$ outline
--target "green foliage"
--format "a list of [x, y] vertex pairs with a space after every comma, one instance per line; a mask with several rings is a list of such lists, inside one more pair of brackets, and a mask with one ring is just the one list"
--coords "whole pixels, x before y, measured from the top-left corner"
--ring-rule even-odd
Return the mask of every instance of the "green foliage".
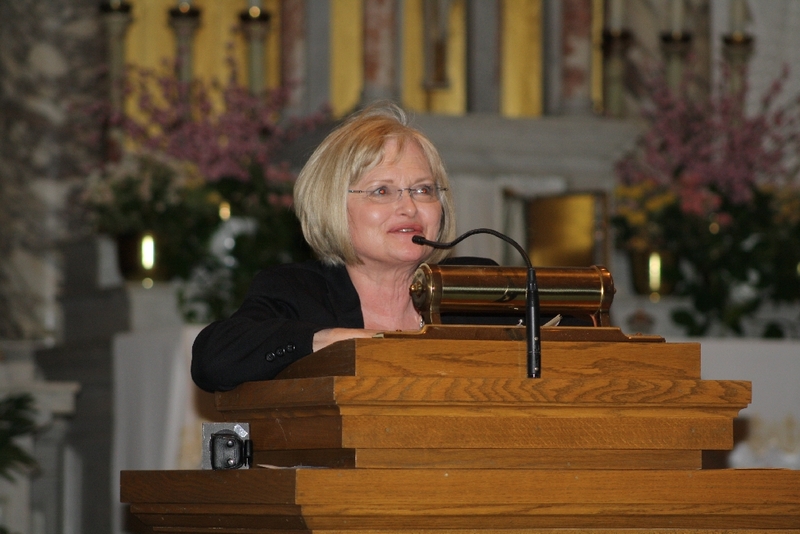
[[[674, 294], [690, 298], [691, 307], [679, 308], [672, 313], [672, 320], [691, 336], [706, 336], [714, 325], [721, 325], [734, 335], [744, 335], [743, 320], [754, 315], [765, 304], [791, 304], [800, 301], [800, 211], [793, 211], [795, 203], [800, 203], [800, 191], [753, 187], [751, 203], [738, 205], [723, 200], [719, 210], [729, 215], [728, 221], [723, 223], [713, 214], [705, 216], [683, 212], [677, 202], [669, 204], [650, 217], [650, 223], [661, 231], [651, 244], [661, 251], [668, 251], [679, 260], [680, 268], [667, 273], [675, 287]], [[640, 238], [622, 216], [614, 219], [621, 242], [626, 246], [644, 245], [648, 240]], [[765, 326], [762, 337], [784, 337], [787, 333], [784, 325], [772, 322]]]
[[[110, 162], [89, 181], [83, 204], [94, 219], [96, 229], [117, 237], [150, 231], [155, 237], [157, 264], [166, 265], [168, 272], [159, 275], [180, 280], [178, 295], [180, 308], [188, 321], [204, 322], [225, 317], [239, 305], [255, 272], [276, 263], [302, 260], [310, 256], [291, 208], [291, 192], [296, 176], [287, 163], [287, 149], [301, 137], [328, 122], [327, 110], [304, 117], [287, 116], [283, 113], [290, 92], [284, 87], [255, 94], [237, 82], [237, 62], [228, 57], [231, 74], [227, 83], [197, 79], [187, 83], [178, 78], [173, 64], [158, 72], [131, 66], [124, 81], [131, 113], [114, 114], [101, 105], [99, 119], [116, 127], [126, 138], [125, 147], [132, 149], [118, 162]], [[223, 207], [230, 207], [230, 220], [219, 217]]]
[[312, 257], [311, 251], [303, 237], [299, 222], [290, 206], [291, 196], [291, 183], [275, 184], [259, 178], [260, 169], [256, 167], [251, 170], [253, 178], [245, 182], [230, 178], [220, 180], [213, 185], [220, 196], [230, 203], [232, 219], [247, 226], [245, 230], [230, 233], [231, 246], [227, 246], [222, 254], [210, 252], [197, 267], [188, 283], [183, 285], [179, 293], [180, 306], [188, 321], [204, 322], [226, 318], [240, 305], [255, 274], [266, 267], [283, 263], [302, 261]]
[[[678, 238], [671, 244], [684, 267], [678, 274], [677, 293], [691, 298], [692, 308], [675, 311], [673, 319], [685, 328], [688, 335], [704, 335], [715, 322], [723, 325], [735, 335], [744, 335], [742, 320], [753, 315], [766, 303], [800, 303], [800, 221], [781, 220], [776, 216], [780, 211], [779, 202], [775, 194], [768, 190], [755, 189], [751, 204], [747, 206], [723, 206], [732, 215], [733, 223], [723, 226], [714, 226], [713, 221], [674, 212], [670, 228]], [[785, 334], [780, 326], [772, 322], [762, 334], [774, 337]]]
[[193, 166], [170, 159], [162, 154], [129, 153], [119, 162], [107, 165], [103, 172], [90, 177], [83, 199], [95, 226], [99, 231], [113, 236], [134, 238], [143, 232], [150, 232], [158, 237], [160, 262], [167, 267], [169, 277], [187, 278], [194, 266], [206, 255], [208, 240], [220, 224], [218, 213], [219, 195], [197, 173]]
[[20, 394], [7, 397], [0, 401], [0, 476], [8, 480], [13, 481], [12, 471], [21, 471], [26, 468], [33, 468], [36, 464], [34, 459], [13, 441], [17, 438], [30, 434], [34, 431], [34, 418], [33, 397], [29, 394]]

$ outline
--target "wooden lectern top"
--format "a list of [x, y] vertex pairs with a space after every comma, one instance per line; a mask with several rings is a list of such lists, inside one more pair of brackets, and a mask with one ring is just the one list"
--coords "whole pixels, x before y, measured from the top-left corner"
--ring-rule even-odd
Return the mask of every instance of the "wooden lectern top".
[[[276, 378], [284, 379], [330, 376], [430, 376], [489, 377], [527, 377], [524, 327], [458, 326], [427, 325], [420, 333], [384, 333], [380, 339], [352, 339], [333, 344], [292, 364]], [[659, 336], [625, 336], [617, 327], [542, 327], [542, 378], [571, 378], [601, 375], [619, 377], [700, 379], [700, 343], [667, 343]]]

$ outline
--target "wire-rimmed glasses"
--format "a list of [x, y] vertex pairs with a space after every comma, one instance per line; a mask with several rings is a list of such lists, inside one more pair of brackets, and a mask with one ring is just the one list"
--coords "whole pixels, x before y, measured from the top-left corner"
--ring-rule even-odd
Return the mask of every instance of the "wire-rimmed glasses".
[[402, 197], [403, 191], [407, 191], [412, 200], [419, 202], [428, 203], [436, 202], [440, 200], [440, 193], [448, 189], [440, 187], [433, 184], [422, 184], [416, 186], [405, 188], [401, 188], [389, 185], [384, 185], [368, 190], [348, 190], [348, 193], [362, 194], [371, 201], [382, 204], [387, 204], [397, 201]]

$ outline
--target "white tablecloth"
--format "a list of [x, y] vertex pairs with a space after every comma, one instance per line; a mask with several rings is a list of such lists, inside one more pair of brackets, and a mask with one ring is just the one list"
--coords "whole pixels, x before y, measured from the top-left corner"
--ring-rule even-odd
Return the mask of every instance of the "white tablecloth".
[[[190, 375], [191, 346], [202, 326], [188, 325], [119, 334], [114, 337], [113, 355], [114, 377], [114, 426], [112, 495], [119, 496], [119, 471], [124, 470], [199, 469], [202, 450], [202, 421], [223, 421], [214, 408], [213, 394], [203, 392], [192, 383]], [[118, 505], [115, 532], [121, 532], [122, 505]]]
[[748, 380], [752, 382], [752, 403], [739, 413], [739, 417], [748, 420], [748, 438], [737, 444], [729, 459], [731, 467], [779, 467], [800, 469], [800, 341], [775, 341], [748, 338], [744, 339], [701, 339], [702, 369], [702, 378], [722, 380]]

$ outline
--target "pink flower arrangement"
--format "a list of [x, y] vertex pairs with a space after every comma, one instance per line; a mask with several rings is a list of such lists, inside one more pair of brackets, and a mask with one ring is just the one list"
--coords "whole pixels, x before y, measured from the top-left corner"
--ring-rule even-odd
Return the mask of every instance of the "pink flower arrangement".
[[[91, 174], [82, 198], [98, 229], [117, 235], [148, 231], [169, 237], [169, 250], [193, 252], [181, 255], [177, 275], [185, 280], [214, 279], [209, 284], [192, 283], [193, 293], [180, 295], [186, 318], [209, 321], [226, 315], [239, 303], [254, 273], [274, 263], [305, 259], [310, 255], [291, 207], [295, 174], [287, 158], [291, 143], [330, 120], [326, 109], [304, 117], [288, 117], [285, 111], [289, 91], [284, 87], [254, 95], [237, 81], [236, 64], [230, 60], [230, 79], [225, 83], [196, 80], [187, 83], [179, 80], [173, 68], [166, 64], [161, 72], [130, 66], [124, 85], [126, 106], [121, 114], [110, 114], [107, 104], [91, 110], [95, 121], [99, 119], [125, 138], [110, 146], [113, 156], [103, 168]], [[210, 239], [219, 232], [227, 232], [225, 257], [210, 250]], [[225, 227], [220, 211], [241, 222]]]
[[[714, 95], [697, 98], [697, 88], [687, 81], [675, 92], [661, 80], [652, 84], [650, 98], [643, 114], [648, 126], [633, 151], [617, 163], [616, 213], [614, 219], [619, 244], [632, 251], [661, 250], [678, 259], [678, 267], [672, 274], [679, 295], [691, 297], [694, 309], [675, 312], [672, 318], [693, 335], [705, 334], [714, 323], [721, 323], [737, 334], [743, 333], [741, 318], [754, 314], [763, 302], [800, 302], [800, 215], [790, 216], [800, 204], [800, 186], [797, 177], [800, 160], [800, 99], [792, 99], [783, 107], [776, 104], [789, 72], [785, 69], [761, 100], [759, 109], [749, 114], [746, 109], [746, 89], [736, 93], [724, 90], [727, 77]], [[770, 325], [772, 334], [781, 329]]]
[[627, 226], [623, 235], [629, 238], [638, 233], [655, 239], [652, 226], [649, 233], [644, 229], [668, 207], [675, 204], [682, 214], [714, 222], [723, 227], [734, 223], [728, 207], [746, 205], [752, 201], [756, 190], [767, 188], [796, 188], [796, 169], [791, 167], [800, 155], [800, 116], [795, 99], [788, 107], [776, 107], [775, 102], [782, 89], [789, 72], [785, 70], [763, 98], [759, 112], [749, 115], [745, 111], [745, 91], [733, 94], [720, 89], [717, 95], [700, 99], [692, 98], [688, 82], [678, 91], [673, 91], [663, 81], [653, 82], [650, 102], [643, 113], [649, 127], [639, 140], [636, 150], [617, 163], [616, 171], [620, 182], [617, 191], [617, 214]]
[[[126, 88], [128, 99], [134, 103], [134, 111], [113, 119], [136, 145], [153, 152], [161, 152], [177, 160], [189, 162], [197, 166], [198, 172], [209, 182], [231, 179], [243, 181], [262, 179], [280, 189], [291, 189], [295, 176], [281, 156], [281, 152], [302, 134], [316, 128], [329, 117], [326, 110], [307, 116], [287, 119], [283, 113], [288, 97], [287, 88], [283, 87], [256, 95], [236, 82], [236, 65], [230, 61], [231, 75], [227, 84], [197, 80], [188, 83], [182, 82], [168, 70], [160, 74], [152, 70], [130, 67]], [[286, 199], [270, 195], [267, 200], [275, 200], [278, 205], [286, 205]]]

